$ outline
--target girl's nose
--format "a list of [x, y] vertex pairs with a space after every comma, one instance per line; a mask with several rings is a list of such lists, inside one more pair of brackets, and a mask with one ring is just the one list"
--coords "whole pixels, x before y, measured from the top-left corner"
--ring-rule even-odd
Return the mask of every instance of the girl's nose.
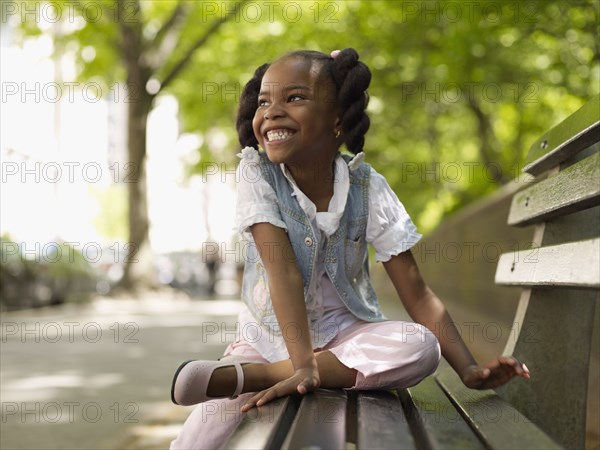
[[269, 120], [273, 120], [280, 117], [283, 117], [285, 114], [284, 110], [281, 108], [277, 102], [274, 102], [267, 108], [264, 114], [264, 118]]

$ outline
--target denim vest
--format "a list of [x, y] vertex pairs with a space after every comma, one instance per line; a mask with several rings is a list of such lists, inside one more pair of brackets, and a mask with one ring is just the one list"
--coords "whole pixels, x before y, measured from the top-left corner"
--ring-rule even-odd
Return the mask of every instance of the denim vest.
[[[387, 320], [380, 309], [376, 294], [369, 279], [368, 255], [366, 232], [368, 217], [370, 166], [364, 162], [355, 171], [349, 171], [350, 186], [346, 206], [337, 230], [327, 238], [325, 253], [325, 266], [326, 272], [342, 301], [353, 314], [360, 319], [371, 322]], [[271, 163], [264, 152], [260, 152], [259, 164], [261, 169], [261, 174], [275, 191], [281, 218], [287, 227], [287, 232], [291, 242], [295, 258], [303, 277], [305, 299], [316, 267], [317, 239], [310, 220], [292, 195], [293, 189], [278, 165]], [[254, 243], [248, 241], [246, 249], [246, 262], [244, 270], [242, 286], [242, 299], [258, 323], [275, 335], [282, 335], [274, 313], [268, 289], [268, 277]], [[348, 162], [350, 157], [341, 155]]]

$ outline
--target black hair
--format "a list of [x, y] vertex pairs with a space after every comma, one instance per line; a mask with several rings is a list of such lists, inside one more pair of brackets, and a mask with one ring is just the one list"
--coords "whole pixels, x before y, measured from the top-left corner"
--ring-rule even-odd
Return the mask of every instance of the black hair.
[[[355, 154], [363, 151], [364, 137], [370, 125], [370, 121], [366, 111], [369, 98], [367, 92], [371, 78], [371, 73], [367, 65], [360, 61], [358, 53], [352, 47], [343, 50], [334, 58], [321, 52], [305, 50], [295, 51], [288, 53], [281, 58], [297, 57], [321, 63], [321, 74], [326, 74], [331, 80], [335, 86], [341, 124], [342, 139], [349, 151]], [[264, 64], [257, 68], [252, 78], [245, 86], [241, 95], [236, 124], [239, 142], [242, 147], [250, 146], [257, 147], [258, 143], [253, 131], [252, 123], [258, 104], [258, 96], [262, 79], [270, 64]]]

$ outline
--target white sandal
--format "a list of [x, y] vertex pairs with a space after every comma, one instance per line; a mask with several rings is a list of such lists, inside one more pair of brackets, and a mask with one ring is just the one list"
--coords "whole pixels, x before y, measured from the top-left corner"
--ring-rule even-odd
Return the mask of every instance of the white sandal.
[[244, 375], [240, 362], [202, 361], [189, 360], [182, 363], [178, 368], [174, 376], [172, 384], [171, 395], [172, 402], [178, 405], [187, 406], [197, 404], [220, 397], [209, 397], [207, 394], [208, 385], [213, 372], [218, 368], [230, 366], [234, 365], [237, 375], [237, 385], [230, 399], [235, 399], [242, 391], [244, 383]]

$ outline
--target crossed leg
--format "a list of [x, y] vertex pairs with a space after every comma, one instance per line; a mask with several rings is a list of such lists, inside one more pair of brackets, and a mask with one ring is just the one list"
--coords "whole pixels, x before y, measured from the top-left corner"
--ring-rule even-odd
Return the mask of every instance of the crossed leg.
[[[337, 340], [316, 355], [322, 388], [385, 389], [403, 386], [412, 386], [436, 369], [440, 356], [440, 349], [436, 338], [430, 331], [416, 324], [390, 321], [385, 322], [361, 324], [341, 332]], [[246, 342], [237, 342], [229, 346], [222, 360], [230, 359], [242, 362], [245, 381], [242, 395], [232, 400], [228, 398], [233, 392], [238, 382], [234, 366], [225, 366], [214, 371], [208, 387], [208, 396], [226, 397], [199, 404], [186, 421], [178, 437], [171, 445], [171, 449], [210, 448], [219, 448], [244, 417], [241, 408], [252, 396], [251, 392], [257, 392], [268, 388], [292, 375], [293, 368], [290, 360], [270, 363]], [[252, 361], [246, 364], [241, 361]]]
[[[273, 363], [250, 363], [242, 365], [244, 376], [244, 384], [242, 392], [256, 392], [267, 389], [275, 384], [292, 376], [294, 371], [292, 361], [288, 359]], [[357, 371], [346, 366], [330, 351], [315, 352], [322, 388], [348, 388], [354, 386], [357, 375]], [[230, 396], [234, 390], [237, 382], [236, 370], [232, 365], [215, 369], [210, 379], [207, 391], [207, 395], [211, 397]]]

